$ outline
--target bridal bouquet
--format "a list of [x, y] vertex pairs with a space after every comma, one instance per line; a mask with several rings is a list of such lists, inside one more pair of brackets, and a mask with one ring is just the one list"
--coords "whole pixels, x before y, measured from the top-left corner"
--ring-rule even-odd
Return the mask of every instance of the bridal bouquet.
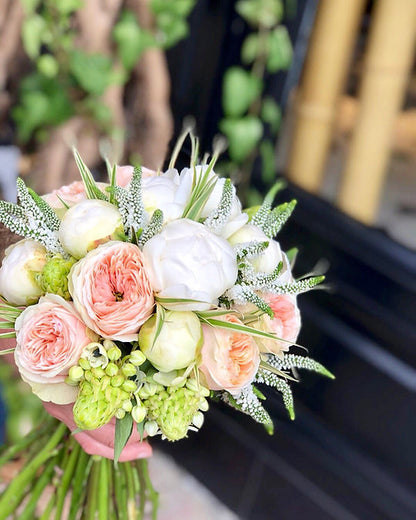
[[[177, 149], [167, 171], [158, 173], [140, 167], [109, 167], [109, 184], [97, 183], [77, 152], [73, 151], [82, 180], [41, 197], [17, 179], [18, 204], [0, 201], [0, 222], [24, 239], [8, 248], [0, 272], [0, 325], [5, 331], [1, 337], [15, 338], [14, 358], [21, 377], [44, 403], [49, 418], [18, 445], [7, 448], [0, 457], [1, 465], [20, 455], [26, 460], [22, 469], [0, 495], [0, 520], [11, 518], [127, 519], [140, 518], [150, 506], [156, 519], [157, 497], [147, 473], [146, 458], [152, 454], [148, 439], [158, 434], [168, 441], [178, 441], [201, 428], [211, 399], [219, 400], [248, 415], [272, 433], [273, 423], [262, 403], [261, 385], [268, 385], [280, 392], [291, 419], [295, 417], [290, 381], [296, 380], [297, 369], [308, 369], [333, 377], [322, 365], [305, 356], [289, 353], [289, 347], [295, 345], [301, 322], [296, 296], [321, 283], [323, 276], [294, 279], [291, 269], [295, 251], [285, 253], [274, 238], [291, 214], [297, 202], [293, 201], [272, 207], [279, 183], [269, 192], [261, 206], [243, 211], [232, 182], [214, 173], [216, 154], [209, 163], [198, 164], [194, 151], [190, 167], [179, 172], [174, 168]], [[39, 499], [44, 501], [43, 513], [36, 509]]]

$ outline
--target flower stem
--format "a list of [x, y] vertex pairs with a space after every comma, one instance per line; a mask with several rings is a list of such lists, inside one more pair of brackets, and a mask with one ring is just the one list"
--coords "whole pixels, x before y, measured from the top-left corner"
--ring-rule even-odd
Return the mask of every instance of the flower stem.
[[44, 464], [51, 456], [55, 455], [55, 449], [67, 430], [66, 425], [61, 423], [40, 453], [22, 469], [21, 473], [13, 480], [5, 491], [0, 499], [0, 520], [4, 520], [14, 511], [24, 495], [26, 487], [42, 464]]
[[19, 520], [32, 520], [34, 517], [34, 512], [38, 501], [45, 488], [50, 482], [56, 465], [58, 461], [59, 455], [56, 455], [49, 461], [42, 473], [40, 477], [37, 481], [31, 493], [30, 498], [26, 505], [24, 509], [19, 516]]
[[64, 501], [74, 473], [75, 467], [78, 461], [81, 448], [79, 444], [75, 440], [71, 438], [66, 447], [67, 452], [69, 447], [72, 443], [72, 450], [70, 454], [65, 461], [65, 463], [62, 467], [63, 473], [60, 484], [58, 488], [57, 499], [57, 503], [55, 513], [55, 520], [60, 520], [64, 504]]
[[82, 450], [81, 450], [73, 480], [71, 504], [69, 514], [67, 520], [75, 520], [86, 493], [86, 486], [93, 462], [92, 457]]
[[130, 462], [126, 462], [128, 463], [123, 463], [123, 467], [125, 472], [127, 487], [127, 508], [128, 520], [141, 520], [141, 516], [138, 516], [139, 511], [137, 510], [136, 503], [136, 498], [135, 494], [134, 481], [132, 467]]
[[50, 426], [50, 420], [48, 423], [41, 426], [37, 428], [30, 433], [22, 439], [5, 450], [0, 457], [0, 466], [4, 465], [7, 462], [17, 455], [21, 451], [23, 451], [26, 447], [31, 445], [38, 437], [46, 432]]
[[121, 471], [120, 463], [116, 463], [114, 467], [114, 485], [116, 508], [116, 514], [119, 520], [128, 520], [127, 513], [127, 504], [126, 481], [124, 471]]
[[85, 520], [95, 520], [95, 516], [97, 505], [97, 497], [98, 489], [99, 471], [100, 457], [94, 456], [91, 458], [93, 459], [91, 472], [88, 484], [87, 501], [86, 509], [85, 514]]
[[152, 504], [152, 520], [156, 520], [158, 511], [159, 503], [159, 493], [155, 489], [151, 481], [148, 469], [148, 459], [139, 459], [136, 463], [138, 468], [140, 477], [144, 480], [148, 497]]
[[100, 463], [100, 467], [98, 487], [98, 520], [108, 520], [109, 514], [109, 503], [110, 497], [108, 492], [109, 490], [109, 478], [108, 463], [108, 459], [102, 457]]

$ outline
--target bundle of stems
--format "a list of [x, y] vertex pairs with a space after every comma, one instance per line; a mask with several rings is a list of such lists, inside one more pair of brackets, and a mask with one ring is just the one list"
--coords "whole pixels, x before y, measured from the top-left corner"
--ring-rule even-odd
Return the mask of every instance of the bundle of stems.
[[84, 452], [66, 426], [55, 419], [48, 417], [44, 422], [16, 444], [4, 448], [0, 454], [0, 467], [15, 460], [23, 460], [22, 468], [6, 487], [2, 485], [0, 497], [0, 520], [12, 519], [27, 520], [141, 520], [145, 518], [157, 519], [158, 494], [153, 487], [149, 476], [147, 459], [141, 459], [129, 462], [117, 463], [99, 456], [91, 456]]

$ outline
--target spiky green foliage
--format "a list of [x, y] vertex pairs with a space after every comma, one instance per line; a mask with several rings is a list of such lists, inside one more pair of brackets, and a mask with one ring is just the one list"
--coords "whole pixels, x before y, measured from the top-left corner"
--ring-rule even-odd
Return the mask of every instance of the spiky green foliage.
[[114, 197], [118, 205], [119, 210], [123, 220], [125, 232], [130, 239], [138, 232], [145, 227], [148, 217], [144, 207], [142, 196], [142, 175], [140, 167], [135, 167], [133, 173], [129, 188], [123, 188], [119, 186], [113, 187]]
[[232, 184], [230, 179], [225, 179], [224, 185], [222, 194], [220, 202], [217, 208], [212, 211], [204, 221], [204, 225], [212, 232], [218, 234], [220, 233], [227, 222], [231, 213], [231, 210], [234, 197], [234, 188]]
[[258, 242], [256, 241], [253, 241], [244, 243], [240, 244], [237, 244], [233, 247], [236, 254], [237, 260], [239, 261], [243, 259], [249, 259], [253, 257], [261, 255], [265, 251], [269, 245], [269, 241]]
[[280, 191], [285, 185], [285, 183], [279, 180], [269, 191], [266, 195], [264, 201], [256, 212], [251, 219], [251, 223], [257, 226], [262, 229], [267, 222], [272, 207], [273, 201], [278, 191]]
[[163, 212], [157, 208], [154, 212], [149, 223], [148, 224], [140, 235], [138, 242], [139, 247], [143, 247], [147, 241], [157, 234], [162, 230], [164, 216], [163, 218]]
[[270, 416], [261, 403], [259, 399], [255, 394], [251, 385], [248, 385], [242, 389], [240, 393], [236, 396], [233, 396], [227, 392], [221, 392], [221, 399], [230, 406], [252, 417], [257, 422], [264, 425], [266, 430], [269, 434], [273, 434], [274, 426]]
[[108, 201], [108, 196], [99, 189], [93, 176], [91, 172], [75, 148], [73, 148], [73, 153], [80, 175], [85, 187], [86, 194], [89, 199], [97, 199], [101, 200]]
[[0, 201], [0, 221], [15, 234], [32, 239], [42, 244], [49, 252], [67, 255], [63, 249], [58, 239], [59, 219], [48, 204], [44, 201], [40, 202], [39, 198], [33, 191], [28, 189], [22, 179], [18, 177], [17, 182], [17, 195], [19, 204], [15, 204], [5, 201]]
[[284, 183], [278, 182], [271, 189], [266, 196], [262, 204], [257, 211], [251, 218], [251, 223], [259, 227], [264, 232], [267, 237], [272, 238], [279, 232], [291, 215], [298, 201], [294, 200], [282, 204], [272, 209], [272, 204], [277, 192], [284, 187]]
[[251, 303], [255, 305], [262, 311], [266, 313], [271, 317], [273, 317], [273, 312], [269, 305], [248, 285], [244, 283], [234, 285], [227, 293], [227, 297], [236, 303], [242, 304], [247, 303]]
[[296, 199], [291, 201], [283, 203], [272, 210], [268, 215], [265, 222], [262, 227], [263, 232], [270, 238], [273, 238], [281, 229], [290, 217], [297, 203]]
[[268, 355], [267, 363], [280, 370], [304, 369], [318, 373], [322, 375], [331, 379], [335, 379], [334, 375], [321, 364], [314, 360], [308, 357], [292, 354], [284, 354], [283, 358], [278, 357], [273, 355]]
[[264, 369], [260, 369], [257, 373], [254, 382], [259, 383], [265, 384], [274, 388], [282, 394], [283, 402], [288, 412], [291, 419], [294, 420], [295, 416], [294, 407], [293, 396], [292, 391], [289, 384], [285, 380], [273, 373]]
[[276, 284], [270, 286], [270, 290], [276, 294], [291, 294], [296, 295], [301, 294], [310, 290], [325, 280], [325, 276], [321, 275], [322, 276], [316, 276], [293, 282], [289, 284], [280, 285]]

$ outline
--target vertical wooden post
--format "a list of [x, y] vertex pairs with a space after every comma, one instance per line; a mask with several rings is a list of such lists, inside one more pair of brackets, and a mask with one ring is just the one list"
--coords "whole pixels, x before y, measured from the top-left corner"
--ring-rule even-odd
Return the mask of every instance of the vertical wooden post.
[[340, 95], [350, 60], [354, 41], [366, 0], [320, 0], [306, 59], [300, 87], [295, 104], [295, 124], [290, 146], [287, 169], [288, 175], [293, 182], [310, 191], [317, 192], [320, 187], [326, 158], [331, 141], [332, 124], [335, 117], [337, 101]]
[[360, 111], [355, 129], [338, 199], [340, 208], [363, 222], [371, 224], [375, 219], [386, 170], [391, 151], [391, 139], [394, 121], [402, 103], [407, 79], [413, 58], [416, 32], [416, 0], [377, 0], [375, 7], [366, 56], [365, 66], [360, 95]]

